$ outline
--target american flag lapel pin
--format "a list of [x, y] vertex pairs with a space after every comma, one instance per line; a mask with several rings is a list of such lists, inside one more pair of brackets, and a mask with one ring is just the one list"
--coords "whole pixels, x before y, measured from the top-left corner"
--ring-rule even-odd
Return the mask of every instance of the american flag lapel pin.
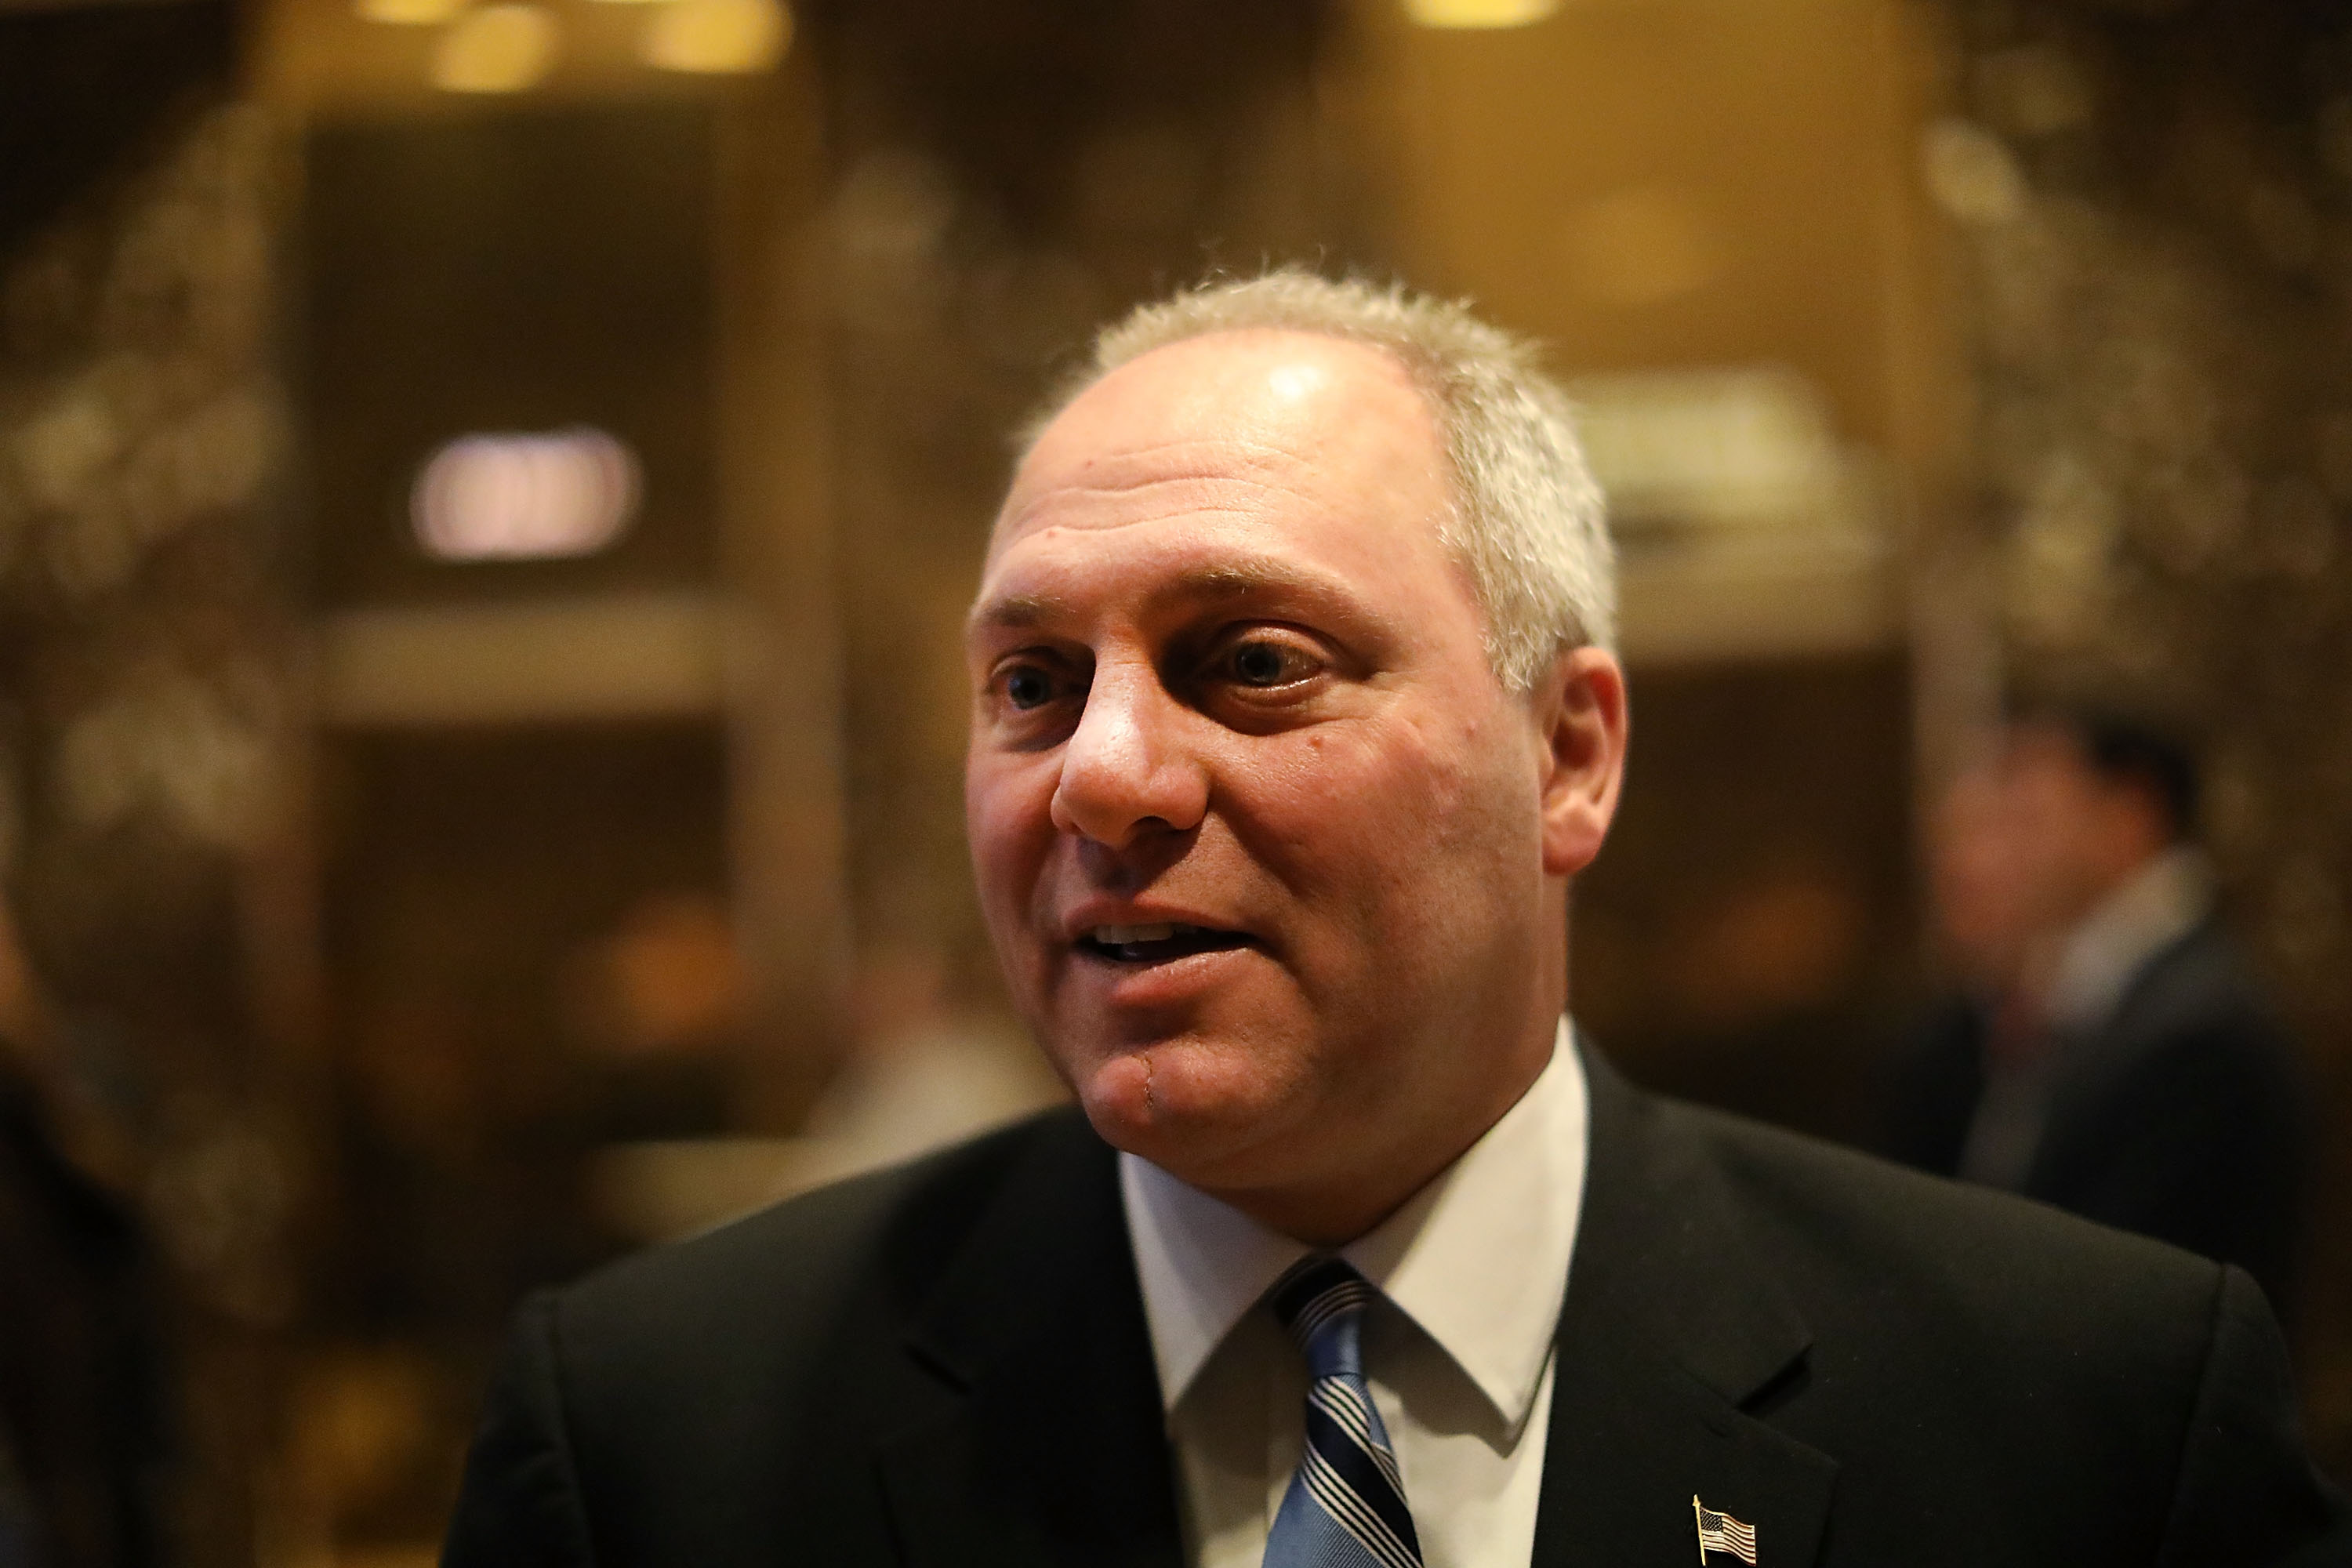
[[1735, 1556], [1753, 1568], [1756, 1563], [1756, 1532], [1753, 1527], [1722, 1512], [1706, 1508], [1695, 1494], [1692, 1499], [1701, 1568], [1706, 1568], [1709, 1552], [1721, 1552]]

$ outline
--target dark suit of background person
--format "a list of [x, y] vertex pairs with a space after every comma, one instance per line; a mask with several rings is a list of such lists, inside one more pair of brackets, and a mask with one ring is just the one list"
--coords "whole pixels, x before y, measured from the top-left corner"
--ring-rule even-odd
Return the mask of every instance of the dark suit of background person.
[[[2308, 1154], [2307, 1114], [2291, 1050], [2230, 941], [2209, 921], [2151, 957], [2103, 1026], [2065, 1045], [2063, 1075], [2051, 1088], [2047, 1121], [2012, 1190], [2092, 1219], [2244, 1267], [2284, 1310], [2292, 1303]], [[1970, 1123], [1983, 1095], [1986, 1013], [1979, 1004], [1956, 999], [1941, 1006], [1923, 1028], [1902, 1092], [1893, 1152], [1921, 1169], [1960, 1174]]]
[[[2022, 713], [1982, 779], [1988, 810], [1972, 821], [1947, 821], [1946, 831], [2010, 839], [1989, 846], [1948, 845], [1947, 857], [1983, 856], [1982, 872], [2020, 885], [1975, 894], [2008, 911], [1963, 929], [1983, 952], [1990, 926], [2012, 922], [2011, 978], [1942, 1003], [1927, 1017], [1900, 1068], [1891, 1107], [1889, 1153], [1928, 1171], [1983, 1182], [2248, 1269], [2284, 1312], [2292, 1303], [2311, 1136], [2301, 1063], [2238, 952], [2214, 919], [2209, 880], [2185, 836], [2196, 798], [2187, 754], [2145, 724], [2086, 710]], [[2145, 854], [2116, 853], [2105, 872], [2072, 873], [2084, 845], [2138, 815]]]
[[[1691, 1495], [1754, 1526], [1768, 1567], [2352, 1563], [2352, 1522], [2299, 1454], [2281, 1344], [2246, 1277], [2185, 1254], [1635, 1090], [1588, 1052], [1592, 1103], [1588, 1205], [1568, 1286], [1534, 1563], [1665, 1568], [1692, 1561]], [[616, 1268], [528, 1307], [485, 1416], [449, 1538], [445, 1568], [1118, 1565], [1180, 1565], [1173, 1472], [1110, 1149], [1066, 1110], [908, 1168], [835, 1188]]]
[[[1381, 1563], [1412, 1561], [1405, 1530], [1485, 1563], [1687, 1564], [1706, 1536], [1699, 1502], [1754, 1531], [1758, 1565], [2352, 1563], [2352, 1523], [2298, 1450], [2276, 1329], [2242, 1274], [2041, 1209], [1635, 1093], [1564, 1039], [1570, 885], [1601, 849], [1623, 774], [1626, 687], [1611, 652], [1610, 547], [1557, 390], [1528, 370], [1528, 353], [1454, 307], [1295, 273], [1218, 285], [1140, 311], [1097, 343], [1097, 369], [1024, 454], [992, 534], [965, 642], [973, 707], [964, 793], [977, 889], [1010, 993], [1081, 1105], [617, 1267], [524, 1310], [476, 1444], [448, 1543], [450, 1568], [925, 1564], [1328, 1562], [1336, 1529]], [[1137, 1165], [1291, 1251], [1335, 1253], [1400, 1232], [1459, 1237], [1442, 1212], [1497, 1152], [1518, 1202], [1574, 1229], [1568, 1261], [1483, 1227], [1433, 1288], [1446, 1308], [1533, 1302], [1554, 1391], [1544, 1427], [1465, 1428], [1442, 1403], [1371, 1403], [1422, 1342], [1349, 1342], [1403, 1271], [1352, 1252], [1298, 1313], [1307, 1356], [1274, 1363], [1206, 1434], [1158, 1387], [1166, 1210], [1122, 1196]], [[1182, 1258], [1199, 1284], [1255, 1243], [1227, 1230]], [[1262, 1293], [1222, 1346], [1282, 1349]], [[1580, 1058], [1588, 1114], [1556, 1113]], [[1245, 1480], [1249, 1535], [1215, 1510]], [[1288, 1432], [1307, 1438], [1295, 1475], [1277, 1474]], [[1549, 1162], [1579, 1126], [1583, 1161]]]

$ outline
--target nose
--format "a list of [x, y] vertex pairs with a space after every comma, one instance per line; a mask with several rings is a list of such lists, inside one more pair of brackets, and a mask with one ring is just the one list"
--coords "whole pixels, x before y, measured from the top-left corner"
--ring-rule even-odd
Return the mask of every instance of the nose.
[[1097, 665], [1077, 725], [1063, 747], [1061, 772], [1050, 806], [1055, 827], [1117, 849], [1160, 831], [1184, 832], [1199, 826], [1206, 808], [1206, 772], [1184, 742], [1187, 721], [1196, 717], [1166, 691], [1151, 668]]

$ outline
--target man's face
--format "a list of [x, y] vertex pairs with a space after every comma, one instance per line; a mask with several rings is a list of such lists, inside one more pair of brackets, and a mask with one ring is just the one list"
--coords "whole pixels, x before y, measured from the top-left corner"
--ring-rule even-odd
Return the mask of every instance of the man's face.
[[2035, 917], [2051, 928], [2077, 921], [2150, 856], [2161, 849], [2166, 837], [2154, 803], [2144, 789], [2103, 776], [2093, 765], [2079, 739], [2061, 725], [2031, 720], [2013, 725], [2006, 735], [2000, 763], [2024, 853], [2026, 895]]
[[2060, 725], [2027, 719], [2000, 731], [1986, 755], [1956, 780], [1934, 822], [1932, 867], [1941, 922], [1955, 956], [1972, 980], [1998, 987], [2032, 982], [2035, 966], [2047, 963], [2070, 928], [2165, 844], [2168, 835], [2158, 806], [2145, 789], [2101, 776], [2072, 733]]
[[2036, 860], [2042, 851], [2028, 840], [2019, 794], [2005, 755], [1995, 752], [1974, 762], [1955, 779], [1929, 821], [1929, 865], [1941, 933], [1950, 956], [1969, 983], [1998, 990], [2015, 983], [2049, 914], [2034, 884], [2042, 872]]
[[966, 806], [982, 901], [1018, 1005], [1106, 1138], [1213, 1191], [1268, 1191], [1404, 1158], [1524, 1063], [1535, 1034], [1547, 1049], [1561, 984], [1542, 971], [1559, 945], [1560, 855], [1547, 852], [1544, 797], [1555, 747], [1541, 706], [1507, 692], [1488, 667], [1466, 575], [1439, 542], [1451, 489], [1439, 429], [1403, 371], [1377, 351], [1310, 334], [1260, 331], [1190, 340], [1142, 356], [1097, 383], [1052, 425], [1021, 468], [998, 522], [967, 638], [973, 699]]

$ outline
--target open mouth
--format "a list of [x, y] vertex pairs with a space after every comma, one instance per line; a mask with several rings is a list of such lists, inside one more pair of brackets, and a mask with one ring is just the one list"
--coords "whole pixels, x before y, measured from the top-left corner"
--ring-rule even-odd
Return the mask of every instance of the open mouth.
[[1080, 952], [1108, 962], [1141, 964], [1165, 962], [1200, 952], [1222, 951], [1254, 945], [1252, 940], [1243, 933], [1181, 923], [1162, 923], [1129, 926], [1101, 925], [1078, 938], [1075, 944]]

